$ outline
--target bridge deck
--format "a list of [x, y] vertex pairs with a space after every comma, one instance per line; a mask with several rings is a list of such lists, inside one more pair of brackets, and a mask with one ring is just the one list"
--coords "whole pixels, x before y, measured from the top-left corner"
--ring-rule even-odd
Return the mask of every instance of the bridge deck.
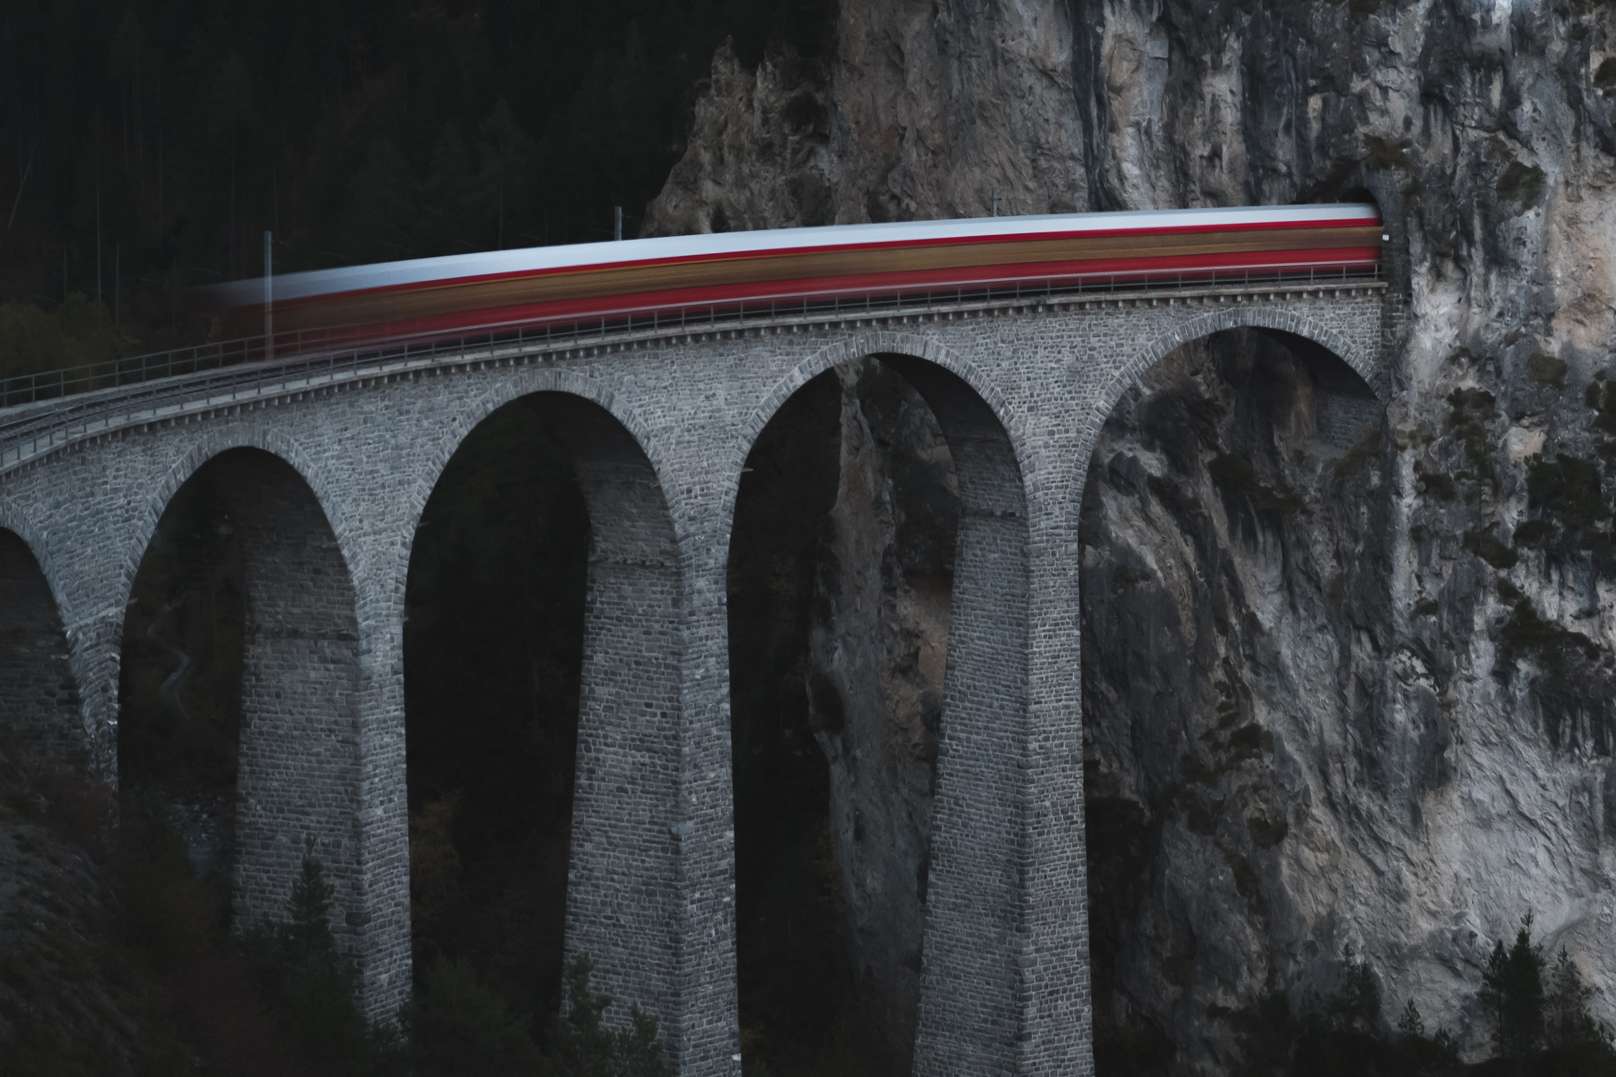
[[1337, 291], [1385, 290], [1386, 283], [1376, 278], [1334, 280], [1062, 293], [866, 307], [625, 327], [565, 333], [526, 333], [522, 327], [483, 334], [369, 345], [362, 349], [325, 350], [148, 379], [0, 408], [0, 474], [72, 443], [123, 429], [372, 379], [400, 377], [427, 370], [477, 365], [587, 348], [625, 347], [658, 340], [736, 332], [773, 331], [914, 317], [929, 318], [1091, 305], [1164, 304], [1221, 297], [1242, 299]]

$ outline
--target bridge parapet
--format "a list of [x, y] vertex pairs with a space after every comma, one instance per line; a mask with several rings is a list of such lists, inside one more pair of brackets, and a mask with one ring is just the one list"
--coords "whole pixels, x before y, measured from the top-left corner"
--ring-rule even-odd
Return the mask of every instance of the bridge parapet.
[[[808, 309], [806, 304], [703, 318], [658, 319], [556, 331], [521, 326], [423, 339], [409, 338], [345, 349], [320, 348], [275, 359], [255, 359], [251, 341], [138, 357], [65, 374], [68, 391], [35, 400], [41, 384], [34, 375], [0, 381], [0, 474], [72, 443], [138, 425], [191, 419], [243, 407], [448, 369], [545, 360], [562, 361], [669, 343], [904, 324], [977, 317], [1009, 317], [1067, 312], [1189, 307], [1211, 303], [1270, 303], [1322, 297], [1385, 296], [1386, 284], [1375, 278], [1348, 278], [1145, 289], [1048, 290], [1007, 297], [972, 298], [969, 293], [929, 294], [886, 305], [841, 303], [827, 310]], [[285, 348], [306, 347], [303, 340], [287, 340]]]

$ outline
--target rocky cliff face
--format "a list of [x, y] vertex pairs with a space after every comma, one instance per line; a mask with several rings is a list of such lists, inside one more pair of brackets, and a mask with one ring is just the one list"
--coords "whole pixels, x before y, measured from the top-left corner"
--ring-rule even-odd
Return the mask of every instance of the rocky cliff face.
[[[1616, 15], [1603, 0], [1358, 0], [1246, 5], [1154, 0], [842, 2], [833, 51], [811, 64], [778, 52], [749, 69], [721, 50], [694, 118], [689, 149], [646, 217], [661, 232], [894, 218], [1333, 199], [1372, 190], [1393, 220], [1406, 261], [1409, 332], [1385, 412], [1348, 451], [1319, 442], [1319, 404], [1339, 391], [1329, 357], [1275, 337], [1232, 333], [1180, 352], [1116, 410], [1091, 463], [1084, 519], [1085, 718], [1096, 1005], [1102, 1020], [1128, 1018], [1175, 1030], [1184, 1060], [1216, 1069], [1233, 1044], [1224, 1013], [1268, 989], [1325, 985], [1346, 946], [1376, 966], [1393, 1009], [1412, 996], [1428, 1018], [1479, 1042], [1478, 1018], [1467, 1003], [1489, 943], [1534, 909], [1540, 938], [1579, 954], [1609, 1016], [1616, 1008], [1616, 771], [1611, 758], [1616, 639]], [[843, 496], [839, 528], [857, 529], [869, 506]], [[855, 587], [820, 574], [822, 591]]]
[[918, 1007], [934, 771], [940, 723], [958, 499], [951, 458], [938, 424], [917, 393], [901, 376], [872, 360], [842, 372], [837, 501], [831, 507], [814, 585], [819, 601], [810, 641], [810, 717], [830, 775], [830, 825], [855, 984], [865, 1020], [888, 1063], [871, 1072], [908, 1073]]

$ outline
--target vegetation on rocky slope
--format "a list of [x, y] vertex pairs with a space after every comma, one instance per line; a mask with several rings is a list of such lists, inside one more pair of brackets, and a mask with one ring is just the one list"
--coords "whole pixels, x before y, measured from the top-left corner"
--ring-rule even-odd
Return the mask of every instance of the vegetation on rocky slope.
[[610, 1000], [591, 989], [589, 959], [578, 957], [566, 970], [567, 1003], [540, 1046], [529, 1032], [530, 1018], [513, 1011], [465, 962], [439, 960], [428, 970], [418, 999], [396, 1020], [373, 1026], [358, 1010], [355, 969], [336, 949], [329, 923], [333, 892], [318, 861], [307, 856], [281, 923], [232, 932], [222, 885], [196, 875], [179, 834], [128, 805], [118, 819], [108, 792], [94, 780], [39, 762], [9, 743], [0, 748], [0, 1072], [38, 1077], [205, 1077], [214, 1073], [258, 1077], [528, 1074], [538, 1077], [668, 1077], [654, 1020], [632, 1011], [627, 1028], [608, 1028], [602, 1017]]

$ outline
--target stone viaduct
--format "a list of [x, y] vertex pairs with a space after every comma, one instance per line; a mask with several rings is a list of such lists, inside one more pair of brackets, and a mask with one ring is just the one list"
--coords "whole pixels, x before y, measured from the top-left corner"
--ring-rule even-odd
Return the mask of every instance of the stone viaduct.
[[338, 938], [358, 962], [368, 1011], [386, 1015], [408, 996], [411, 980], [403, 661], [404, 586], [417, 521], [451, 455], [478, 423], [509, 402], [538, 393], [572, 453], [591, 525], [566, 946], [592, 954], [604, 990], [655, 1015], [680, 1074], [739, 1074], [726, 567], [737, 489], [751, 447], [773, 414], [809, 379], [864, 356], [890, 358], [936, 413], [954, 458], [961, 500], [925, 931], [917, 1074], [1092, 1074], [1080, 717], [1078, 520], [1087, 464], [1108, 411], [1144, 371], [1180, 344], [1219, 330], [1248, 326], [1299, 335], [1326, 347], [1361, 377], [1359, 403], [1381, 393], [1397, 320], [1384, 283], [1361, 281], [1006, 299], [602, 333], [599, 337], [505, 342], [344, 366], [256, 365], [231, 384], [173, 379], [162, 398], [102, 394], [91, 422], [62, 403], [60, 425], [0, 444], [0, 723], [116, 775], [121, 631], [134, 577], [169, 500], [202, 467], [230, 468], [231, 516], [244, 535], [247, 618], [237, 815], [236, 906], [248, 916], [283, 909], [309, 833], [337, 886]]

